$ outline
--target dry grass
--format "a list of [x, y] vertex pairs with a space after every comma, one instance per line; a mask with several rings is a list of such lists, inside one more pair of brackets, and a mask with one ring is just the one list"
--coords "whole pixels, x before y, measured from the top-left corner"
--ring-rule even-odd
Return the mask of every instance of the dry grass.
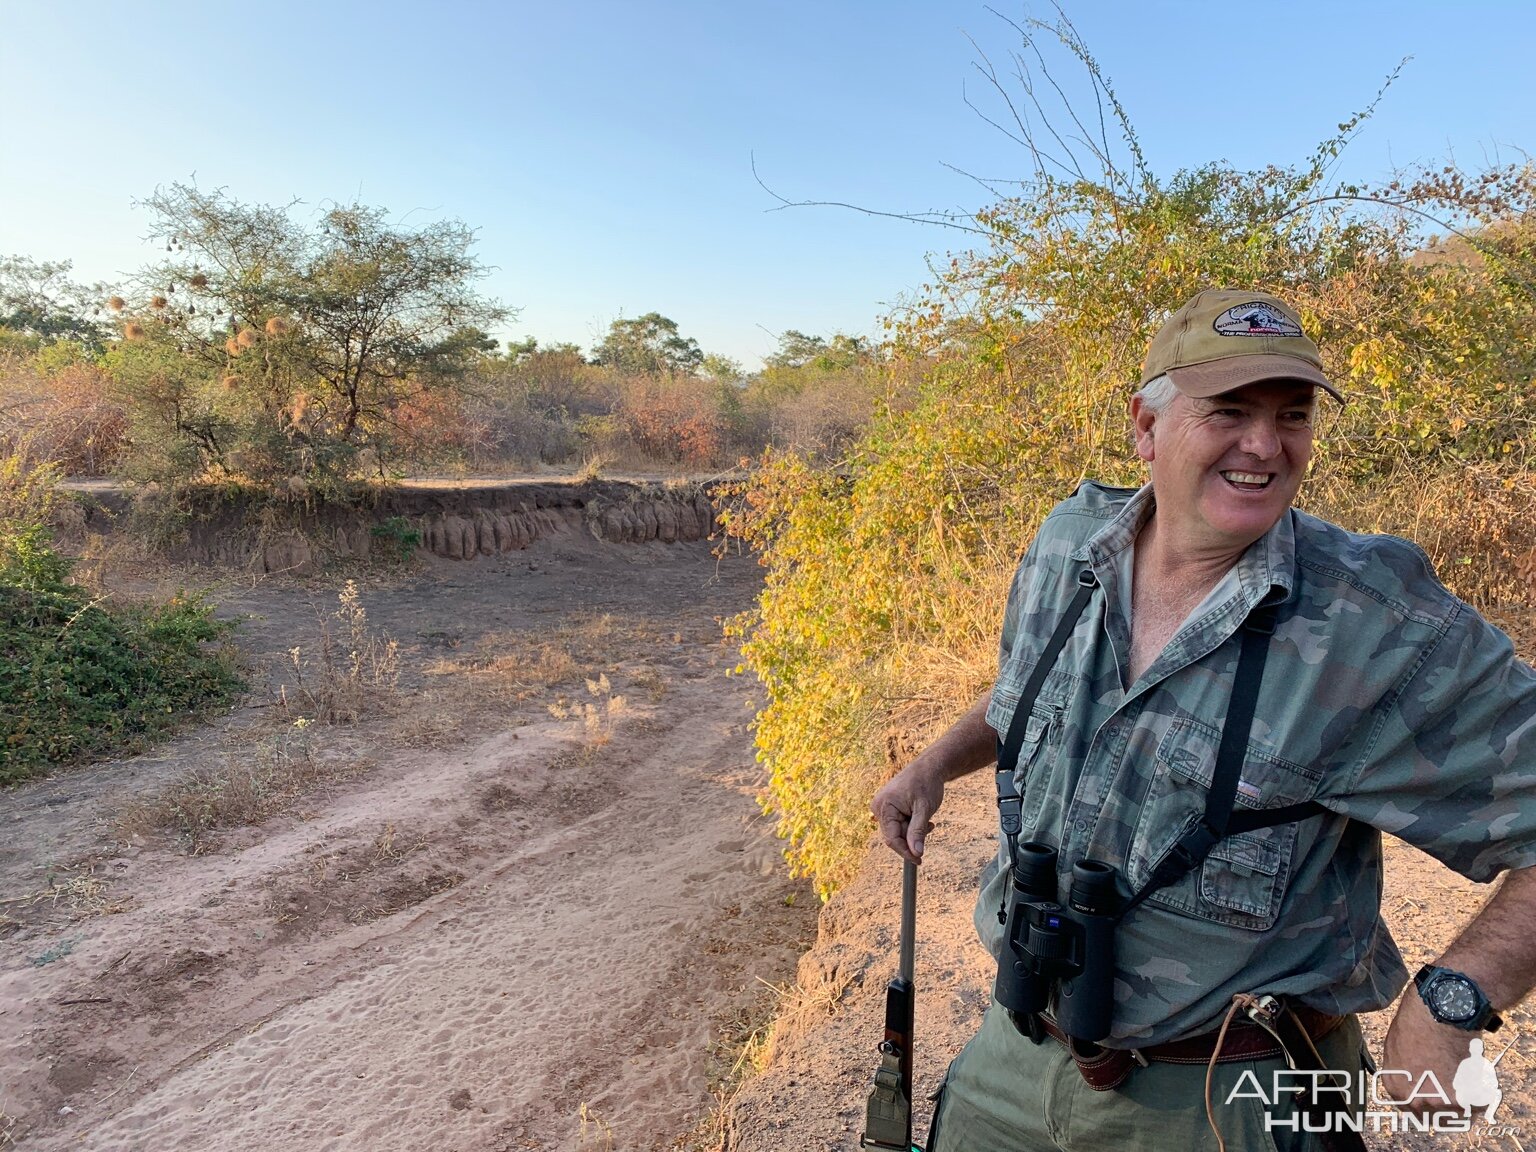
[[[40, 891], [0, 901], [0, 905], [20, 911], [45, 909], [50, 912], [63, 910], [71, 921], [124, 911], [126, 904], [108, 898], [109, 885], [95, 874], [95, 862], [87, 861], [58, 874], [50, 873], [47, 878], [47, 886]], [[10, 923], [21, 922], [5, 916]]]
[[427, 838], [424, 833], [419, 833], [413, 838], [403, 838], [398, 835], [396, 827], [393, 821], [385, 824], [371, 846], [372, 855], [376, 862], [399, 862], [416, 852], [426, 848]]
[[611, 684], [605, 672], [595, 680], [589, 678], [585, 680], [586, 691], [594, 700], [572, 702], [563, 697], [548, 705], [548, 712], [558, 720], [578, 719], [583, 727], [582, 746], [588, 753], [609, 743], [618, 717], [625, 713], [627, 706], [624, 696], [612, 694]]
[[[466, 742], [481, 733], [474, 723], [476, 709], [486, 703], [487, 699], [462, 685], [455, 684], [442, 688], [428, 688], [412, 697], [409, 705], [392, 716], [383, 741], [392, 748], [435, 749], [454, 746]], [[502, 724], [505, 717], [498, 717], [495, 723]]]
[[789, 1012], [803, 1012], [810, 1000], [798, 985], [780, 986], [758, 979], [764, 992], [751, 1007], [741, 1009], [721, 1023], [707, 1057], [707, 1076], [713, 1104], [690, 1132], [677, 1139], [672, 1146], [673, 1152], [722, 1152], [729, 1147], [731, 1132], [730, 1118], [735, 1098], [744, 1084], [767, 1068], [772, 1058], [775, 1035]]
[[114, 830], [121, 839], [148, 838], [171, 833], [193, 853], [207, 849], [210, 833], [222, 829], [259, 824], [286, 808], [320, 781], [341, 779], [357, 774], [371, 765], [367, 760], [319, 757], [312, 748], [308, 722], [300, 719], [260, 744], [225, 749], [219, 766], [193, 768], [150, 797], [130, 802], [113, 820]]
[[653, 667], [643, 666], [634, 672], [630, 678], [635, 688], [644, 692], [649, 702], [653, 704], [659, 703], [668, 692], [669, 686], [664, 676]]
[[578, 1148], [585, 1152], [590, 1149], [594, 1152], [612, 1152], [615, 1146], [613, 1132], [611, 1126], [597, 1116], [586, 1102], [581, 1101], [578, 1111], [579, 1121]]
[[473, 695], [496, 701], [521, 701], [542, 690], [574, 680], [580, 673], [580, 667], [570, 652], [553, 643], [521, 644], [518, 651], [493, 654], [495, 645], [489, 641], [482, 643], [480, 654], [458, 659], [437, 659], [422, 669], [427, 676], [461, 678], [461, 686], [468, 688]]
[[339, 594], [339, 609], [329, 616], [316, 610], [321, 637], [312, 663], [298, 646], [287, 652], [295, 680], [292, 700], [285, 687], [280, 691], [278, 703], [285, 715], [326, 724], [355, 723], [368, 713], [391, 713], [399, 704], [399, 643], [370, 629], [355, 581], [348, 580]]
[[757, 1070], [762, 1070], [773, 1062], [781, 1038], [787, 1033], [817, 1026], [816, 1022], [836, 1013], [854, 977], [835, 969], [819, 972], [816, 982], [809, 986], [797, 982], [785, 989], [774, 989], [778, 995], [770, 1026], [755, 1056]]
[[[556, 629], [539, 640], [520, 633], [490, 633], [479, 641], [473, 654], [436, 660], [423, 668], [425, 675], [454, 680], [474, 697], [493, 702], [522, 702], [552, 689], [575, 683], [579, 679], [590, 680], [595, 671], [615, 666], [615, 653], [642, 651], [661, 642], [661, 635], [643, 623], [616, 620], [610, 613], [590, 617]], [[651, 690], [660, 698], [654, 683]]]

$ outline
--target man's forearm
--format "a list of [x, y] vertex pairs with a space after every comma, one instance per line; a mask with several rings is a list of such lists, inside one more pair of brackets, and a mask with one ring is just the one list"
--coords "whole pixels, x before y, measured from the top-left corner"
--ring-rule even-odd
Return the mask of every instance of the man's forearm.
[[957, 720], [912, 762], [937, 774], [942, 782], [946, 783], [993, 763], [996, 758], [997, 733], [985, 719], [991, 699], [991, 690], [987, 689], [966, 713]]
[[1497, 1009], [1509, 1009], [1519, 1003], [1536, 984], [1536, 942], [1532, 941], [1531, 925], [1536, 922], [1536, 868], [1525, 868], [1507, 874], [1496, 892], [1478, 914], [1457, 937], [1437, 963], [1464, 973], [1475, 981]]
[[[1437, 961], [1441, 965], [1464, 973], [1474, 979], [1496, 1009], [1507, 1010], [1519, 1003], [1536, 982], [1536, 948], [1532, 947], [1529, 926], [1536, 911], [1536, 867], [1508, 873], [1498, 891]], [[1402, 999], [1386, 1037], [1383, 1066], [1405, 1071], [1417, 1078], [1427, 1071], [1434, 1072], [1443, 1093], [1453, 1084], [1457, 1070], [1469, 1052], [1469, 1033], [1436, 1021], [1411, 987]], [[1412, 1111], [1423, 1112], [1432, 1109], [1433, 1101], [1426, 1097], [1406, 1106]]]

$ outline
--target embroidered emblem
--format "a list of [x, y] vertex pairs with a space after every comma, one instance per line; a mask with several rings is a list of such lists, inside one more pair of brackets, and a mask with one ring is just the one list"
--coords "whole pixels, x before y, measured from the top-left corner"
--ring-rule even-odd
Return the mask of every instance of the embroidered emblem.
[[1272, 306], [1261, 301], [1257, 301], [1231, 307], [1219, 315], [1212, 326], [1218, 334], [1226, 336], [1271, 336], [1300, 337], [1304, 334], [1298, 324]]

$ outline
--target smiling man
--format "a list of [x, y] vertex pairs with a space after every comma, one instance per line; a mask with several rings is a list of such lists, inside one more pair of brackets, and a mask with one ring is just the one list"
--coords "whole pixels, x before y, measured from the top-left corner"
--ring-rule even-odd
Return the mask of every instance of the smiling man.
[[[1442, 957], [1421, 969], [1388, 1034], [1383, 1068], [1407, 1072], [1388, 1091], [1433, 1070], [1448, 1094], [1469, 1037], [1490, 1029], [1536, 982], [1536, 954], [1523, 937], [1536, 900], [1536, 673], [1516, 659], [1508, 639], [1440, 585], [1420, 549], [1398, 538], [1354, 534], [1291, 507], [1310, 460], [1318, 392], [1342, 401], [1294, 310], [1264, 292], [1208, 290], [1175, 312], [1153, 340], [1131, 409], [1136, 449], [1151, 477], [1139, 491], [1087, 483], [1049, 515], [1016, 571], [1004, 619], [998, 680], [968, 713], [876, 793], [871, 806], [885, 842], [917, 861], [948, 780], [998, 761], [999, 854], [983, 876], [976, 926], [1000, 966], [992, 1009], [946, 1078], [929, 1152], [1029, 1149], [1361, 1148], [1343, 1119], [1364, 1103], [1321, 1091], [1297, 1098], [1273, 1090], [1278, 1069], [1355, 1073], [1368, 1063], [1356, 1014], [1389, 1007], [1407, 980], [1405, 965], [1380, 915], [1381, 831], [1391, 832], [1478, 882], [1513, 873]], [[1081, 895], [1073, 884], [1083, 860], [1090, 876], [1114, 878], [1113, 900]]]

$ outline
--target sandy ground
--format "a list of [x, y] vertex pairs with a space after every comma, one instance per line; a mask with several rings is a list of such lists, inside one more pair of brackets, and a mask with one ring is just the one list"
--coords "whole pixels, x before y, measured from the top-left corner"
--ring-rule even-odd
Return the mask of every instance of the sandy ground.
[[[721, 643], [718, 618], [747, 606], [759, 580], [750, 558], [716, 562], [705, 544], [614, 546], [570, 539], [475, 563], [436, 562], [405, 580], [362, 576], [370, 625], [401, 641], [402, 690], [371, 719], [343, 729], [297, 729], [270, 697], [135, 759], [69, 771], [0, 795], [0, 1149], [308, 1150], [407, 1147], [473, 1151], [685, 1147], [713, 1106], [734, 1054], [789, 980], [815, 922], [815, 898], [787, 878], [777, 843], [754, 801], [758, 777], [747, 727], [756, 701], [750, 682], [725, 677], [735, 658]], [[263, 823], [198, 835], [129, 834], [113, 818], [196, 768], [232, 762], [313, 737], [317, 780]], [[314, 600], [323, 612], [334, 589], [270, 582], [218, 589], [224, 612], [248, 614], [243, 645], [269, 657], [256, 676], [269, 689], [283, 680], [281, 652], [315, 642]]]

